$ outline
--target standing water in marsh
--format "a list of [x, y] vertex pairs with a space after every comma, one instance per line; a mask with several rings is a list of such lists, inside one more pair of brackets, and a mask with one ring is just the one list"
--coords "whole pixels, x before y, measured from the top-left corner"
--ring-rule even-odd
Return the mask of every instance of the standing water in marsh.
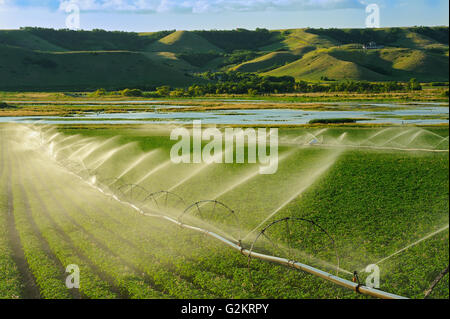
[[[47, 124], [133, 124], [156, 123], [162, 124], [177, 123], [189, 123], [195, 120], [202, 120], [204, 124], [254, 125], [285, 124], [298, 125], [307, 124], [313, 120], [351, 120], [358, 123], [375, 124], [385, 123], [396, 124], [413, 124], [420, 125], [449, 124], [449, 111], [448, 104], [437, 103], [433, 104], [427, 103], [416, 105], [394, 104], [369, 104], [335, 103], [328, 106], [324, 103], [324, 110], [306, 109], [290, 109], [286, 108], [274, 109], [245, 109], [188, 111], [183, 111], [183, 107], [170, 106], [159, 107], [149, 106], [148, 111], [142, 112], [87, 113], [73, 114], [69, 116], [9, 117], [0, 117], [0, 123], [14, 122], [25, 123], [33, 123], [37, 121]], [[169, 110], [177, 108], [176, 112]]]

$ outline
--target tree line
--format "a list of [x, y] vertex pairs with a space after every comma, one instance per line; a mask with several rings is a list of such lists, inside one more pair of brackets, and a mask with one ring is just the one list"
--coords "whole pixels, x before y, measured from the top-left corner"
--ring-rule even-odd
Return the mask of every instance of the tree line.
[[[254, 96], [261, 95], [285, 93], [317, 93], [338, 92], [361, 93], [379, 93], [400, 92], [415, 91], [422, 90], [422, 86], [417, 79], [412, 79], [408, 82], [378, 82], [356, 81], [352, 80], [328, 82], [318, 82], [296, 81], [294, 77], [288, 76], [261, 76], [251, 73], [244, 73], [233, 71], [226, 72], [208, 72], [198, 75], [209, 82], [202, 84], [194, 84], [188, 87], [182, 88], [175, 88], [167, 85], [156, 87], [148, 92], [145, 92], [140, 89], [126, 89], [119, 92], [122, 96], [169, 97], [196, 97], [208, 95], [221, 95], [225, 94], [242, 95], [249, 95]], [[99, 89], [94, 94], [98, 96], [109, 94], [103, 89]]]

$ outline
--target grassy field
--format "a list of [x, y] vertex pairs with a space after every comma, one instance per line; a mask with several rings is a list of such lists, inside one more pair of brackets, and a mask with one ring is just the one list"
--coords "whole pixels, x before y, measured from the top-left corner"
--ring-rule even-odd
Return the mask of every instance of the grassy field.
[[[336, 272], [336, 248], [339, 258], [339, 276], [350, 280], [355, 269], [365, 278], [364, 267], [377, 262], [381, 271], [381, 289], [412, 298], [420, 298], [434, 279], [448, 264], [448, 127], [410, 128], [377, 128], [325, 127], [280, 129], [279, 168], [275, 175], [259, 175], [256, 164], [172, 164], [168, 155], [174, 142], [169, 139], [171, 126], [114, 126], [110, 125], [42, 127], [36, 126], [0, 125], [0, 203], [1, 209], [0, 256], [0, 297], [5, 298], [41, 297], [46, 298], [358, 298], [362, 297], [308, 274], [257, 260], [248, 261], [246, 257], [201, 234], [182, 229], [166, 221], [141, 215], [129, 206], [112, 199], [87, 182], [99, 185], [147, 211], [159, 211], [177, 218], [187, 206], [201, 200], [215, 199], [229, 206], [236, 212], [238, 223], [224, 210], [208, 202], [184, 217], [189, 223], [218, 231], [230, 238], [243, 239], [244, 247], [250, 247], [260, 229], [272, 221], [288, 216], [313, 220], [335, 240], [335, 248], [324, 233], [304, 222], [292, 223], [288, 232], [282, 222], [272, 227], [265, 234], [277, 245], [272, 245], [265, 239], [257, 239], [255, 249], [283, 257], [289, 257], [332, 273]], [[76, 263], [81, 269], [81, 286], [78, 291], [65, 288], [65, 266]], [[449, 298], [448, 274], [432, 293], [432, 298]], [[153, 197], [152, 201], [144, 201], [146, 194], [169, 190], [174, 195]], [[322, 145], [309, 146], [312, 138], [320, 140]]]

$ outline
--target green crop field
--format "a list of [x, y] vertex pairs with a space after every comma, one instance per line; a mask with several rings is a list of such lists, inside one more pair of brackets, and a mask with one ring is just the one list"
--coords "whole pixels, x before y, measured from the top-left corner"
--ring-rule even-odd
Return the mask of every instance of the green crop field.
[[[0, 131], [0, 298], [302, 298], [367, 298], [361, 295], [305, 272], [245, 256], [204, 233], [180, 227], [173, 220], [214, 232], [253, 251], [297, 261], [350, 281], [357, 270], [362, 284], [369, 274], [365, 272], [366, 266], [376, 264], [380, 271], [380, 289], [401, 296], [420, 299], [436, 277], [448, 266], [449, 254], [449, 186], [448, 127], [375, 127], [325, 126], [280, 128], [278, 171], [272, 175], [259, 175], [259, 164], [240, 163], [226, 164], [174, 164], [169, 157], [175, 141], [169, 138], [174, 126], [164, 125], [34, 125], [2, 124]], [[80, 272], [80, 289], [66, 289], [67, 265], [78, 265]], [[432, 291], [430, 298], [449, 298], [448, 274]], [[263, 234], [259, 234], [265, 227], [276, 221]], [[251, 145], [246, 145], [245, 154], [249, 153]]]

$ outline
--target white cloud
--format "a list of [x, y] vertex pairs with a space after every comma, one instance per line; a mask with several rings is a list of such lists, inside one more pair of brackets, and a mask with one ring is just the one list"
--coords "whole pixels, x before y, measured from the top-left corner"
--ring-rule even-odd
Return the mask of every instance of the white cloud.
[[11, 0], [0, 0], [0, 11], [6, 11], [10, 10], [11, 6]]
[[362, 8], [364, 0], [60, 0], [60, 9], [64, 10], [69, 3], [77, 3], [82, 11], [115, 11], [138, 12], [152, 12], [161, 13], [165, 12], [188, 13], [249, 12], [255, 11], [280, 10], [308, 10], [321, 9], [319, 10], [346, 8]]

